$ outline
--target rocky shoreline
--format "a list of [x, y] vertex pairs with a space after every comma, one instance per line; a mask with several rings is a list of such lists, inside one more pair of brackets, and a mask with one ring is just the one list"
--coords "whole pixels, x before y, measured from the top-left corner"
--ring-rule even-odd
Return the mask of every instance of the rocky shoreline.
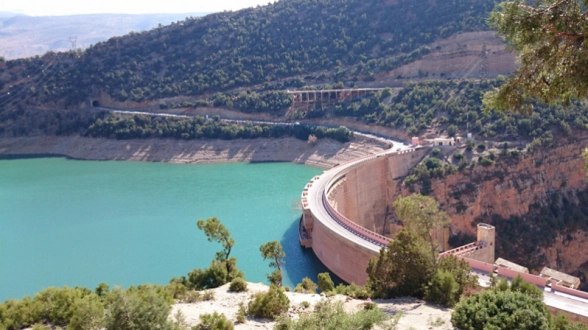
[[29, 137], [0, 138], [0, 159], [61, 156], [82, 160], [115, 160], [198, 164], [236, 162], [290, 162], [325, 168], [329, 168], [348, 161], [380, 152], [392, 146], [365, 138], [355, 138], [352, 142], [342, 143], [329, 139], [322, 139], [313, 144], [293, 138], [237, 140], [194, 140], [148, 139], [121, 140], [75, 136], [39, 136]]

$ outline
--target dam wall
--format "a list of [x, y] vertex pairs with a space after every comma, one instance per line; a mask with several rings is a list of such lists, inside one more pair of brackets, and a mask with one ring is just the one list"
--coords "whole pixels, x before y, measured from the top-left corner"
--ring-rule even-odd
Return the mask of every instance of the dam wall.
[[400, 184], [403, 177], [409, 174], [410, 169], [417, 165], [428, 151], [427, 147], [402, 151], [390, 151], [328, 170], [323, 175], [315, 177], [306, 187], [302, 194], [303, 214], [300, 227], [300, 235], [303, 246], [312, 248], [317, 256], [325, 266], [346, 282], [364, 285], [367, 279], [366, 271], [370, 258], [378, 255], [380, 248], [389, 242], [389, 229], [385, 222], [387, 213], [392, 212], [391, 203], [395, 198], [396, 186]]
[[342, 173], [335, 180], [339, 179], [327, 193], [328, 200], [335, 210], [348, 219], [369, 230], [390, 237], [390, 223], [386, 223], [387, 216], [393, 212], [392, 204], [397, 197], [397, 187], [405, 176], [409, 174], [410, 170], [420, 162], [428, 149], [422, 148], [413, 152], [389, 154], [385, 157], [380, 157], [353, 167]]

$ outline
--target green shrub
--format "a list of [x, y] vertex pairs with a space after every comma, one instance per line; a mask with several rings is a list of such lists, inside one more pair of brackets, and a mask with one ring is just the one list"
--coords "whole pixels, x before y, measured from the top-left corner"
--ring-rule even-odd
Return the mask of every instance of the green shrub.
[[187, 291], [182, 295], [178, 297], [179, 300], [184, 303], [195, 303], [199, 302], [203, 300], [201, 293], [197, 291]]
[[372, 292], [368, 288], [363, 286], [359, 286], [352, 282], [350, 285], [339, 284], [335, 289], [338, 294], [345, 295], [355, 299], [366, 299], [372, 297]]
[[316, 293], [317, 288], [318, 288], [317, 284], [313, 282], [310, 278], [307, 277], [303, 278], [302, 283], [300, 283], [295, 287], [294, 292], [303, 293]]
[[229, 290], [233, 292], [243, 292], [247, 291], [247, 283], [245, 279], [241, 278], [236, 278], [232, 280], [230, 286], [229, 285]]
[[272, 284], [276, 285], [276, 286], [280, 287], [282, 286], [283, 276], [281, 270], [275, 269], [271, 274], [267, 275], [268, 281]]
[[330, 292], [334, 290], [335, 288], [334, 283], [331, 278], [329, 272], [326, 272], [318, 274], [318, 285], [321, 292]]
[[490, 329], [513, 330], [549, 330], [549, 313], [546, 307], [541, 300], [519, 292], [486, 290], [466, 299], [460, 301], [456, 306], [452, 314], [451, 319], [453, 326], [462, 329]]
[[202, 296], [203, 301], [211, 301], [215, 300], [215, 295], [214, 291], [210, 290], [206, 290]]
[[456, 135], [458, 128], [456, 125], [449, 125], [447, 129], [447, 134], [448, 132], [449, 137], [454, 137]]
[[227, 319], [224, 314], [218, 314], [216, 311], [212, 314], [204, 314], [200, 316], [201, 323], [196, 326], [192, 327], [192, 330], [233, 330], [234, 326], [232, 322]]
[[245, 309], [243, 302], [239, 303], [239, 309], [237, 313], [236, 320], [237, 318], [237, 323], [243, 324], [246, 322]]
[[469, 140], [466, 140], [466, 149], [467, 151], [471, 151], [475, 145], [475, 141], [471, 139], [467, 139]]
[[479, 162], [482, 166], [487, 167], [493, 165], [494, 163], [491, 159], [484, 157], [480, 157]]
[[[342, 302], [340, 301], [334, 303], [328, 300], [319, 302], [315, 307], [315, 312], [307, 314], [301, 314], [298, 320], [294, 321], [284, 316], [279, 318], [275, 328], [280, 330], [284, 329], [293, 330], [314, 330], [333, 329], [342, 330], [371, 329], [376, 325], [383, 325], [388, 319], [385, 313], [381, 310], [377, 308], [361, 310], [353, 314], [349, 314], [345, 313]], [[394, 329], [397, 319], [386, 327], [388, 329]]]
[[267, 293], [258, 293], [253, 296], [253, 300], [248, 304], [248, 314], [254, 317], [259, 318], [275, 319], [280, 315], [287, 312], [290, 305], [290, 301], [281, 289], [274, 285], [271, 285]]
[[141, 286], [137, 288], [131, 288], [125, 291], [118, 289], [111, 291], [105, 298], [108, 303], [105, 314], [105, 328], [109, 330], [131, 330], [154, 329], [167, 329], [172, 325], [168, 318], [171, 307], [165, 297], [153, 286]]
[[102, 301], [98, 295], [93, 294], [91, 295], [87, 295], [82, 298], [76, 300], [74, 306], [72, 316], [67, 327], [68, 330], [80, 330], [101, 329], [104, 322], [104, 315], [105, 309]]
[[425, 292], [425, 299], [432, 302], [439, 304], [446, 307], [453, 307], [460, 297], [460, 287], [450, 272], [443, 270], [438, 270], [427, 286]]

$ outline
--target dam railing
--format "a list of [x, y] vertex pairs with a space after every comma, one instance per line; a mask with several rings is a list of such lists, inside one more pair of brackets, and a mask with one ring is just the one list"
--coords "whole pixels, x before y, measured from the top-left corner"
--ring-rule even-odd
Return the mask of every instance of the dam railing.
[[327, 184], [323, 192], [322, 201], [326, 210], [333, 220], [350, 232], [376, 245], [383, 247], [388, 246], [388, 243], [393, 239], [377, 233], [363, 227], [352, 221], [340, 213], [329, 203], [328, 198], [332, 187], [338, 182], [347, 174], [348, 170], [356, 166], [367, 162], [372, 161], [384, 156], [396, 154], [405, 154], [414, 152], [415, 149], [407, 149], [409, 150], [395, 151], [388, 151], [377, 155], [369, 156], [363, 158], [348, 164], [338, 166], [330, 170], [338, 170], [338, 173], [333, 176]]

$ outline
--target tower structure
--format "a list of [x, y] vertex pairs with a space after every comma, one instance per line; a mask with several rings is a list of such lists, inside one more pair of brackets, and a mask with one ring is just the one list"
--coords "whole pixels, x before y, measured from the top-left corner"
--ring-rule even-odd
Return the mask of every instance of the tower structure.
[[495, 260], [495, 227], [491, 225], [481, 223], [477, 225], [477, 243], [483, 248], [477, 252], [477, 260], [493, 264]]

